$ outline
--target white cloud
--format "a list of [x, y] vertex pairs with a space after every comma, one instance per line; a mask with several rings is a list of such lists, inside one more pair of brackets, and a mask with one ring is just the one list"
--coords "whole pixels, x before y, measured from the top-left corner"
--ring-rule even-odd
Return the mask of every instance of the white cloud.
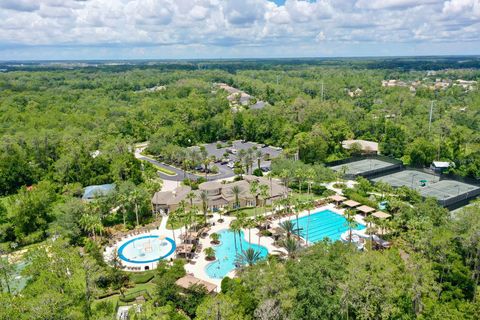
[[211, 53], [231, 48], [233, 53], [243, 47], [268, 49], [275, 46], [296, 48], [307, 46], [315, 47], [316, 42], [332, 45], [359, 43], [427, 43], [447, 42], [457, 39], [461, 41], [480, 41], [480, 0], [318, 0], [314, 1], [288, 0], [281, 6], [266, 0], [93, 0], [86, 1], [69, 0], [0, 0], [0, 46], [45, 45], [53, 46], [98, 47], [121, 46], [133, 49], [129, 52], [149, 52], [145, 50], [133, 50], [142, 46], [188, 46], [189, 50], [193, 47], [208, 47]]

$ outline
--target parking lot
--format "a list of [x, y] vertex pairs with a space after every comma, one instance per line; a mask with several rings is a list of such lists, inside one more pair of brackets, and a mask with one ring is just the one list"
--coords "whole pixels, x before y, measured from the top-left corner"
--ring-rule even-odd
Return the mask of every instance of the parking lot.
[[[260, 164], [262, 171], [267, 172], [270, 170], [271, 160], [279, 156], [282, 152], [281, 148], [274, 147], [246, 141], [236, 140], [230, 145], [225, 142], [220, 142], [205, 144], [203, 145], [209, 157], [215, 158], [216, 160], [214, 164], [218, 169], [218, 173], [214, 174], [207, 174], [207, 180], [220, 180], [230, 178], [234, 176], [234, 163], [239, 160], [239, 154], [240, 150], [256, 149], [253, 155], [253, 168], [256, 169], [258, 164], [257, 161], [256, 151], [259, 150], [262, 154]], [[204, 177], [204, 175], [200, 173], [196, 174], [188, 173], [185, 174], [182, 170], [148, 157], [140, 155], [137, 157], [150, 162], [156, 165], [167, 169], [176, 173], [174, 176], [164, 174], [160, 172], [159, 174], [162, 179], [180, 181], [185, 178], [196, 179], [199, 177]], [[200, 150], [200, 146], [189, 147], [195, 150]]]

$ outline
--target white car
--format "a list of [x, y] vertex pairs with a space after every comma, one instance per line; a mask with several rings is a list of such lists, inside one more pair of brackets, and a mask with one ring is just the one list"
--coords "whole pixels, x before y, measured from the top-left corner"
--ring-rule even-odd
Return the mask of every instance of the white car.
[[228, 167], [232, 169], [234, 168], [235, 164], [234, 162], [230, 162], [227, 164], [227, 168]]

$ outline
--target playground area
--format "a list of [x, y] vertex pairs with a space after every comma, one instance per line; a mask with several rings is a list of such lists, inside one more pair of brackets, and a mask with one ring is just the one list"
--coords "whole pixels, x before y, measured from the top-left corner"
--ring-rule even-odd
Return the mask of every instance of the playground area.
[[454, 180], [441, 180], [438, 176], [421, 171], [411, 170], [402, 171], [386, 175], [372, 179], [373, 182], [377, 182], [381, 181], [389, 184], [395, 187], [405, 186], [418, 191], [423, 197], [435, 197], [443, 206], [449, 206], [457, 202], [471, 198], [480, 194], [480, 187], [470, 184]]
[[366, 177], [396, 169], [401, 167], [399, 166], [401, 165], [393, 163], [374, 158], [364, 159], [340, 164], [330, 167], [334, 171], [340, 172], [344, 170], [345, 175], [351, 177], [362, 176]]

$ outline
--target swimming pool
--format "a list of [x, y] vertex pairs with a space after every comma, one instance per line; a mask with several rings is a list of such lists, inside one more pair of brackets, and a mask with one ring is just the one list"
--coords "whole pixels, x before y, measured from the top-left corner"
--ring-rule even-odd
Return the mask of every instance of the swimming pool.
[[[308, 242], [314, 243], [322, 240], [326, 237], [333, 241], [340, 240], [341, 234], [348, 230], [348, 226], [346, 224], [346, 219], [341, 215], [329, 210], [322, 210], [322, 211], [310, 213], [310, 216], [306, 216], [299, 218], [300, 235], [305, 239], [306, 238], [307, 224], [308, 226]], [[365, 225], [358, 224], [355, 230], [360, 230], [365, 229]], [[292, 217], [292, 222], [296, 223], [296, 219]]]
[[[234, 233], [231, 231], [226, 229], [218, 232], [220, 236], [220, 244], [214, 247], [215, 250], [216, 260], [205, 267], [205, 271], [210, 278], [217, 279], [222, 279], [231, 271], [235, 269], [236, 254], [241, 252], [239, 238], [237, 234], [236, 241], [236, 248], [235, 245]], [[250, 244], [244, 240], [244, 235], [242, 231], [240, 237], [242, 243], [241, 246], [243, 250], [250, 248], [260, 252], [262, 258], [268, 255], [268, 249], [255, 243]]]
[[126, 242], [118, 248], [118, 254], [120, 259], [127, 262], [138, 264], [150, 263], [158, 261], [169, 256], [174, 252], [176, 247], [175, 243], [171, 238], [165, 237], [161, 237], [157, 235], [150, 235], [146, 236], [137, 237]]

